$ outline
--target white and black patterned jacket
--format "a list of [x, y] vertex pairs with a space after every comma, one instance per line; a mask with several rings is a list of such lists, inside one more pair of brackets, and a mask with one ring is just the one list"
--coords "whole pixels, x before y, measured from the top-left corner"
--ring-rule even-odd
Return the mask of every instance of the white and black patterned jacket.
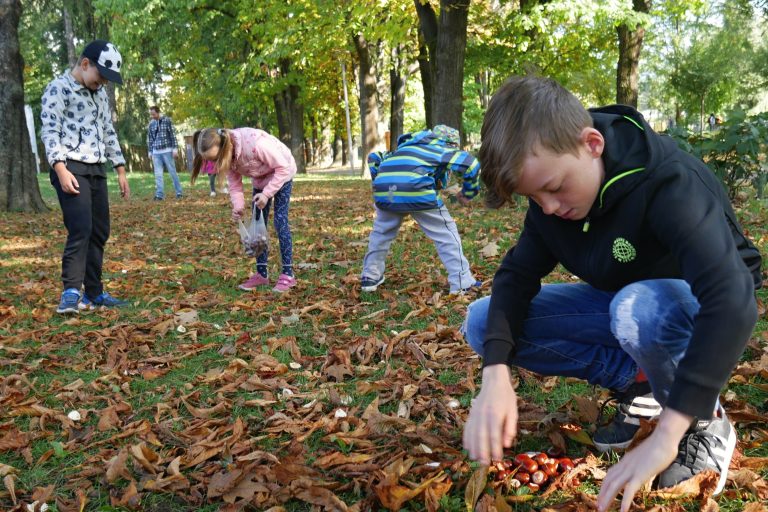
[[41, 134], [49, 164], [53, 167], [55, 162], [69, 159], [85, 163], [105, 163], [108, 159], [112, 161], [114, 166], [124, 165], [125, 161], [119, 145], [117, 135], [112, 124], [107, 94], [103, 87], [94, 92], [76, 81], [69, 71], [49, 83], [42, 97]]

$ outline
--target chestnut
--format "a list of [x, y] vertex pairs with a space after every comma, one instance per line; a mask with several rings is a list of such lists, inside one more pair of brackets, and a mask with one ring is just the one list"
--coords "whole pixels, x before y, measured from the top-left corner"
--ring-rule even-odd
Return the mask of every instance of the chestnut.
[[516, 478], [511, 478], [508, 483], [509, 487], [513, 489], [516, 489], [520, 488], [522, 484], [521, 481]]
[[549, 478], [557, 475], [558, 473], [558, 463], [556, 462], [547, 462], [541, 468]]
[[570, 458], [562, 458], [558, 460], [558, 466], [561, 472], [567, 472], [573, 469], [574, 468], [574, 464]]
[[506, 479], [509, 475], [511, 471], [505, 470], [501, 470], [496, 473], [495, 478], [496, 481], [502, 481]]
[[514, 457], [514, 463], [518, 465], [522, 465], [524, 461], [531, 460], [531, 457], [527, 454], [519, 454]]
[[518, 471], [519, 472], [515, 475], [515, 479], [516, 479], [522, 484], [528, 484], [530, 481], [530, 474], [526, 472]]
[[540, 485], [533, 483], [528, 483], [527, 486], [531, 491], [533, 493], [535, 493], [539, 491], [540, 489]]
[[523, 462], [520, 466], [520, 468], [526, 472], [531, 473], [536, 472], [539, 468], [539, 466], [536, 461], [535, 461], [531, 459], [527, 459], [529, 460]]
[[545, 472], [541, 470], [537, 470], [531, 474], [531, 483], [538, 485], [540, 485], [547, 481], [548, 477]]
[[549, 461], [549, 457], [544, 453], [539, 453], [532, 457], [540, 466], [547, 463]]

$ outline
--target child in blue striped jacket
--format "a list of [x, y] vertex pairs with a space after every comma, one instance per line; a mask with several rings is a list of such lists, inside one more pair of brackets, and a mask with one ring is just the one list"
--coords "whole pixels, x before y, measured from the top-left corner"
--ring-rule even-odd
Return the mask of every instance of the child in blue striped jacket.
[[385, 260], [392, 242], [396, 236], [404, 218], [409, 215], [413, 217], [421, 229], [434, 243], [446, 269], [451, 293], [457, 293], [480, 284], [473, 276], [462, 250], [461, 241], [456, 225], [437, 191], [448, 186], [448, 171], [462, 174], [462, 189], [456, 198], [465, 207], [478, 192], [479, 161], [467, 152], [458, 149], [459, 135], [458, 130], [439, 124], [433, 129], [402, 135], [395, 150], [389, 153], [374, 152], [369, 155], [368, 162], [373, 181], [373, 192], [376, 214], [363, 265], [361, 280], [361, 291], [373, 292], [384, 282]]

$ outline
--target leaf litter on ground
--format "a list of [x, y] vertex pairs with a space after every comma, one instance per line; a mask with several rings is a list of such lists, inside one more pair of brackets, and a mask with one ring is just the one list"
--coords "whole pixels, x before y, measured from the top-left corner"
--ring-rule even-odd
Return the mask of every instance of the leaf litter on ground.
[[[168, 205], [143, 199], [113, 204], [113, 237], [106, 250], [105, 277], [109, 291], [132, 302], [128, 309], [61, 318], [51, 311], [59, 292], [57, 260], [65, 234], [62, 227], [45, 234], [33, 228], [43, 216], [58, 227], [56, 210], [42, 216], [5, 213], [0, 228], [0, 272], [9, 289], [0, 299], [0, 478], [0, 508], [15, 511], [48, 503], [63, 511], [110, 506], [140, 511], [152, 494], [183, 510], [215, 504], [222, 510], [259, 509], [280, 511], [298, 501], [321, 510], [405, 509], [412, 506], [436, 512], [458, 502], [457, 509], [508, 510], [521, 506], [536, 510], [594, 510], [594, 486], [601, 482], [609, 460], [591, 455], [591, 437], [604, 394], [597, 391], [558, 397], [566, 381], [522, 371], [514, 377], [520, 393], [520, 436], [516, 450], [555, 447], [578, 461], [573, 470], [560, 476], [541, 495], [507, 493], [487, 480], [487, 468], [474, 466], [461, 450], [461, 431], [479, 382], [480, 361], [464, 343], [458, 327], [471, 296], [451, 296], [433, 247], [413, 223], [406, 223], [392, 248], [386, 282], [375, 296], [361, 295], [356, 285], [372, 217], [368, 183], [359, 179], [313, 181], [297, 180], [291, 214], [300, 286], [285, 295], [237, 291], [234, 286], [252, 270], [225, 218], [227, 203], [196, 190], [189, 201]], [[740, 451], [731, 468], [726, 496], [744, 500], [745, 509], [760, 510], [751, 500], [766, 500], [765, 404], [768, 369], [765, 323], [761, 323], [730, 384], [751, 387], [750, 400], [732, 390], [725, 401], [730, 416], [740, 424]], [[523, 211], [488, 212], [478, 204], [456, 212], [473, 271], [487, 283], [521, 225]], [[659, 510], [681, 510], [679, 504], [697, 500], [708, 510], [718, 510], [705, 482], [697, 482], [642, 497]], [[559, 268], [551, 279], [570, 282], [573, 276]], [[760, 219], [755, 219], [750, 232], [758, 233]], [[67, 417], [74, 410], [81, 419]]]

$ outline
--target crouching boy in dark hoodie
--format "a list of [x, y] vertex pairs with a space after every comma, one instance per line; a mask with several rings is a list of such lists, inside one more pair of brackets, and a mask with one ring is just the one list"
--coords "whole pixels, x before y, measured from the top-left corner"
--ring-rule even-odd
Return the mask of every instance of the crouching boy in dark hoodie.
[[[607, 510], [619, 492], [623, 492], [621, 511], [628, 510], [637, 491], [654, 476], [658, 487], [669, 487], [711, 468], [720, 475], [716, 492], [723, 490], [736, 440], [735, 432], [717, 398], [750, 337], [757, 318], [754, 290], [761, 285], [760, 254], [743, 233], [720, 182], [705, 164], [678, 148], [672, 139], [655, 133], [641, 115], [629, 106], [611, 106], [587, 111], [573, 95], [552, 80], [535, 77], [510, 78], [494, 96], [484, 119], [480, 154], [488, 206], [500, 207], [516, 193], [529, 198], [529, 207], [518, 242], [504, 258], [494, 277], [491, 296], [476, 301], [469, 307], [463, 331], [470, 346], [483, 357], [482, 389], [474, 402], [464, 431], [464, 444], [472, 458], [486, 463], [500, 459], [516, 435], [517, 403], [508, 368], [516, 365], [542, 374], [577, 377], [611, 390], [620, 400], [614, 422], [595, 431], [594, 442], [602, 450], [626, 448], [639, 428], [639, 418], [659, 417], [655, 431], [607, 472], [598, 501], [599, 510]], [[560, 263], [583, 282], [541, 285], [541, 280]]]

